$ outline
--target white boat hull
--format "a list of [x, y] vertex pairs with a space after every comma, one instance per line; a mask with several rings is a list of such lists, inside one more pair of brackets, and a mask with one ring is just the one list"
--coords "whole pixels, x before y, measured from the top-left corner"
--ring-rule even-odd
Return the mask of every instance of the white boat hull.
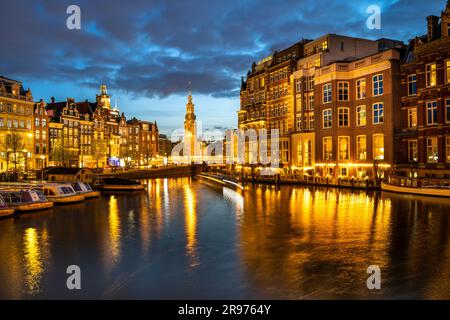
[[427, 196], [446, 197], [450, 198], [450, 188], [447, 189], [443, 188], [442, 189], [438, 188], [413, 188], [409, 187], [399, 186], [383, 183], [382, 182], [381, 187], [382, 191], [394, 192], [398, 193], [411, 194]]

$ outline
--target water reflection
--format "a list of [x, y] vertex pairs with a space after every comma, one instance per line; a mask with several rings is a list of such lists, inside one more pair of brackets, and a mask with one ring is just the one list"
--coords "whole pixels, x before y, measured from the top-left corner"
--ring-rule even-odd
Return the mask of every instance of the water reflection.
[[[225, 298], [229, 299], [300, 298], [450, 298], [450, 205], [449, 200], [318, 188], [249, 186], [242, 192], [185, 178], [148, 180], [146, 192], [104, 197], [75, 206], [55, 207], [52, 211], [26, 215], [0, 222], [0, 298], [51, 298], [72, 297], [65, 287], [65, 268], [72, 263], [80, 265], [89, 285], [80, 295], [89, 298]], [[377, 292], [366, 290], [366, 270], [369, 265], [379, 265], [382, 271], [382, 290]]]
[[110, 249], [112, 257], [112, 261], [116, 263], [120, 255], [121, 249], [121, 225], [117, 199], [114, 195], [109, 198], [109, 210], [108, 217], [109, 227], [109, 231]]
[[186, 210], [185, 217], [185, 222], [186, 224], [185, 229], [187, 241], [186, 247], [187, 253], [190, 259], [190, 266], [195, 267], [199, 263], [196, 249], [197, 245], [197, 224], [196, 197], [190, 185], [185, 185], [184, 189], [185, 197], [185, 206]]
[[39, 236], [39, 232], [34, 228], [28, 228], [24, 231], [23, 240], [24, 263], [25, 271], [25, 279], [26, 293], [32, 296], [38, 294], [41, 290], [40, 281], [41, 283], [42, 276], [45, 271], [45, 261], [48, 261], [48, 234], [44, 229]]

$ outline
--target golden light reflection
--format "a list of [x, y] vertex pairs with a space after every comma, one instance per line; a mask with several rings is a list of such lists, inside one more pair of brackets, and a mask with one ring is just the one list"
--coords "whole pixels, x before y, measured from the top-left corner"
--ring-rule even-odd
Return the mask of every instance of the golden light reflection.
[[190, 185], [186, 184], [184, 188], [184, 196], [186, 210], [185, 223], [186, 223], [185, 228], [187, 239], [187, 243], [186, 247], [187, 251], [187, 255], [191, 258], [191, 267], [198, 265], [198, 259], [196, 250], [197, 246], [197, 222], [196, 201], [196, 197]]
[[[253, 191], [249, 190], [245, 193], [244, 212], [246, 223], [242, 225], [240, 232], [243, 260], [247, 269], [260, 287], [276, 290], [283, 287], [283, 295], [287, 292], [293, 295], [287, 298], [313, 298], [310, 293], [321, 292], [319, 283], [307, 284], [305, 280], [314, 277], [316, 268], [323, 264], [332, 265], [338, 268], [357, 270], [365, 270], [369, 264], [378, 264], [381, 268], [388, 267], [390, 262], [388, 254], [390, 232], [391, 202], [387, 199], [378, 199], [363, 192], [331, 189], [309, 188], [276, 188], [263, 186]], [[344, 271], [340, 276], [342, 283], [352, 283], [351, 274]]]
[[25, 230], [23, 238], [24, 251], [25, 269], [25, 280], [26, 290], [28, 294], [33, 295], [37, 294], [41, 291], [40, 284], [41, 279], [44, 271], [43, 256], [40, 246], [40, 241], [39, 237], [38, 232], [35, 228], [29, 228]]
[[108, 214], [109, 229], [110, 249], [114, 263], [119, 258], [121, 249], [120, 245], [121, 235], [121, 231], [119, 211], [118, 206], [117, 199], [115, 196], [111, 196], [109, 200], [109, 216]]
[[243, 218], [244, 208], [244, 199], [242, 195], [238, 192], [229, 188], [225, 187], [223, 189], [223, 194], [224, 198], [231, 202], [235, 207], [237, 220], [241, 220]]

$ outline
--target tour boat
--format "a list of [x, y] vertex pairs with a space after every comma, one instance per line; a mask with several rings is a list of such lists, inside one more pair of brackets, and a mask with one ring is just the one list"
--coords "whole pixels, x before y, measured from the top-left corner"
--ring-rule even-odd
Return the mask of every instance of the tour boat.
[[4, 218], [12, 216], [14, 214], [15, 210], [14, 208], [9, 207], [2, 197], [0, 195], [0, 218]]
[[114, 178], [106, 178], [104, 179], [103, 180], [103, 184], [101, 187], [102, 190], [107, 191], [140, 191], [145, 189], [145, 186], [140, 183], [141, 182], [126, 179]]
[[16, 212], [27, 212], [48, 209], [53, 207], [53, 202], [47, 200], [43, 194], [38, 190], [33, 190], [7, 189], [0, 191], [0, 194], [3, 199], [8, 205], [11, 208], [15, 209]]
[[38, 187], [43, 193], [46, 198], [56, 204], [69, 204], [83, 201], [85, 199], [84, 195], [77, 194], [73, 188], [70, 184], [56, 183], [49, 183]]
[[381, 187], [382, 191], [394, 192], [398, 193], [411, 194], [417, 195], [430, 196], [445, 197], [450, 198], [450, 187], [429, 186], [417, 187], [413, 187], [398, 185], [390, 184], [382, 182]]
[[97, 198], [99, 197], [101, 193], [98, 191], [94, 191], [88, 183], [80, 182], [75, 182], [71, 184], [76, 193], [84, 196], [86, 200], [87, 199]]

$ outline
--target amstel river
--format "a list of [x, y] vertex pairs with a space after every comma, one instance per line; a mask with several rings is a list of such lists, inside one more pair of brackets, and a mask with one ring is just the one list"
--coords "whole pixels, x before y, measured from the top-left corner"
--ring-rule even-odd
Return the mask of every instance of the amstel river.
[[[450, 200], [392, 194], [296, 187], [250, 186], [242, 193], [189, 178], [148, 180], [146, 192], [134, 194], [108, 195], [76, 205], [56, 207], [50, 210], [0, 221], [0, 298], [15, 299], [72, 299], [89, 298], [112, 299], [198, 299], [266, 299], [423, 298], [427, 299], [450, 298]], [[381, 268], [381, 290], [367, 290], [366, 281], [369, 276], [366, 271], [371, 264]], [[81, 290], [67, 290], [68, 265], [78, 265], [81, 270]]]

